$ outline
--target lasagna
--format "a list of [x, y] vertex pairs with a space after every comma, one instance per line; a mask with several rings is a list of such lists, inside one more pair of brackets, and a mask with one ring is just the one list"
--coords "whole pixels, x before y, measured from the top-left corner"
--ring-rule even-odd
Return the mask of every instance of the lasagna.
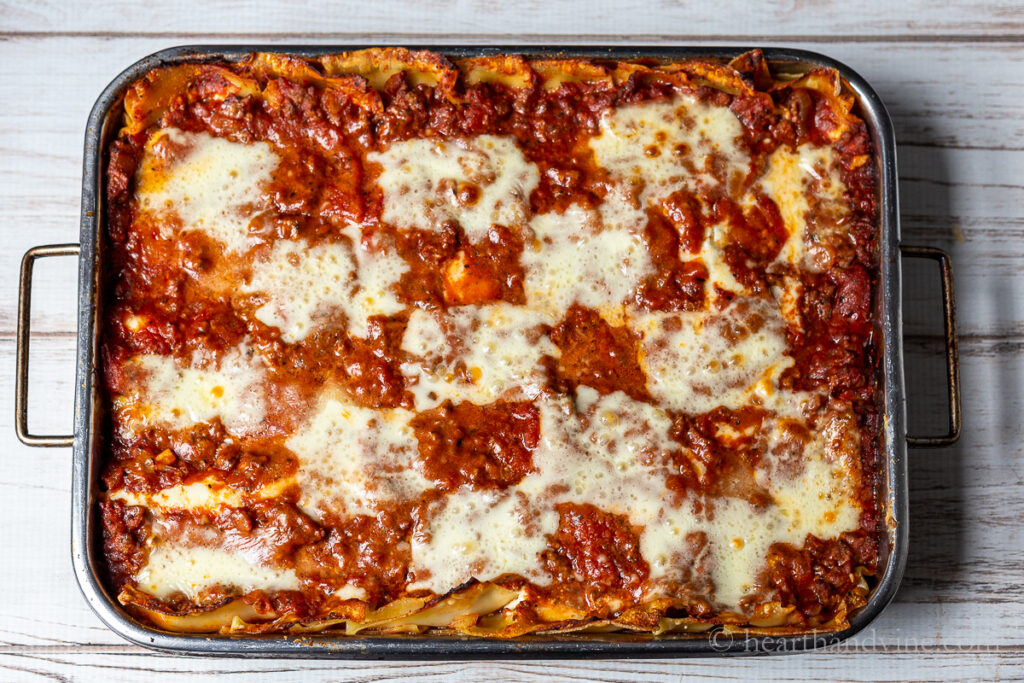
[[701, 632], [720, 628], [780, 633], [843, 628], [866, 599], [882, 548], [876, 486], [880, 437], [872, 308], [877, 223], [875, 166], [870, 137], [847, 87], [831, 69], [775, 76], [757, 51], [729, 63], [490, 56], [451, 60], [439, 54], [388, 48], [303, 58], [258, 52], [238, 62], [200, 61], [155, 68], [127, 89], [122, 127], [106, 150], [105, 241], [111, 264], [104, 276], [102, 358], [106, 413], [101, 521], [108, 582], [128, 611], [159, 628], [177, 632], [382, 634], [435, 632], [504, 638], [563, 631]]

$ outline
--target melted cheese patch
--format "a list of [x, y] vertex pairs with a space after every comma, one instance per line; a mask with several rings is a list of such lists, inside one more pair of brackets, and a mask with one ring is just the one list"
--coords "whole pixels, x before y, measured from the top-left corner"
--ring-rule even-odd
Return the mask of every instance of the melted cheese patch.
[[303, 240], [278, 240], [266, 259], [254, 263], [251, 280], [242, 290], [248, 293], [258, 293], [265, 302], [254, 312], [258, 320], [281, 330], [282, 339], [290, 344], [301, 341], [335, 310], [346, 315], [348, 332], [363, 339], [369, 335], [368, 318], [374, 315], [391, 315], [403, 309], [392, 288], [409, 266], [395, 254], [365, 250], [359, 239], [359, 227], [348, 229], [355, 246], [342, 243], [326, 243], [311, 247]]
[[272, 499], [277, 497], [295, 481], [289, 477], [283, 477], [254, 491], [240, 491], [214, 476], [207, 476], [200, 480], [187, 484], [181, 484], [165, 488], [153, 493], [137, 493], [121, 489], [110, 492], [107, 499], [123, 501], [126, 505], [143, 506], [151, 508], [216, 511], [222, 507], [238, 508], [244, 506], [246, 498], [259, 499]]
[[811, 193], [821, 201], [830, 203], [837, 214], [846, 212], [841, 200], [847, 189], [840, 177], [837, 158], [832, 147], [817, 147], [808, 143], [798, 147], [795, 153], [784, 147], [777, 149], [769, 158], [766, 170], [759, 180], [759, 189], [776, 203], [789, 235], [776, 260], [787, 262], [801, 268], [816, 270], [815, 265], [810, 259], [805, 258], [808, 240], [813, 238], [813, 229], [827, 229], [831, 226], [818, 226], [814, 228], [808, 225], [808, 213], [811, 208], [808, 197]]
[[493, 579], [505, 574], [517, 574], [543, 586], [551, 581], [541, 570], [540, 553], [547, 548], [547, 537], [558, 529], [558, 513], [553, 509], [539, 511], [531, 507], [523, 496], [490, 491], [461, 490], [446, 497], [439, 512], [432, 515], [428, 523], [412, 535], [412, 571], [416, 578], [410, 589], [428, 589], [438, 594], [445, 594], [471, 578], [483, 581]]
[[157, 545], [151, 549], [146, 563], [134, 577], [141, 590], [159, 599], [165, 599], [177, 593], [182, 593], [193, 601], [199, 601], [205, 591], [213, 587], [238, 588], [245, 592], [260, 590], [269, 592], [301, 589], [301, 584], [293, 570], [277, 568], [251, 563], [238, 553], [222, 549], [198, 546], [192, 547], [164, 542]]
[[299, 457], [299, 469], [296, 479], [302, 489], [298, 507], [318, 521], [326, 511], [341, 516], [372, 513], [381, 504], [415, 497], [432, 486], [415, 468], [418, 444], [409, 422], [413, 414], [403, 409], [375, 410], [349, 404], [330, 398], [325, 400], [306, 426], [289, 439], [285, 445]]
[[448, 340], [448, 335], [442, 327], [438, 315], [417, 308], [412, 310], [403, 336], [401, 350], [411, 354], [426, 357], [442, 358], [451, 354], [452, 350]]
[[383, 170], [376, 182], [384, 192], [383, 220], [397, 227], [439, 231], [447, 221], [457, 221], [471, 241], [483, 241], [492, 224], [512, 227], [524, 225], [529, 218], [530, 194], [539, 184], [539, 173], [535, 164], [526, 160], [513, 138], [481, 135], [470, 138], [446, 140], [417, 139], [395, 142], [382, 152], [367, 154], [367, 160], [380, 164]]
[[[139, 207], [145, 212], [156, 215], [171, 211], [180, 220], [182, 230], [199, 230], [222, 243], [228, 251], [243, 252], [250, 246], [250, 222], [255, 215], [267, 209], [269, 202], [263, 189], [270, 182], [279, 160], [269, 145], [262, 142], [248, 144], [236, 143], [204, 133], [192, 133], [173, 128], [166, 128], [154, 133], [147, 144], [137, 177]], [[162, 228], [166, 238], [172, 237], [164, 221]]]
[[642, 186], [642, 194], [649, 200], [655, 200], [683, 187], [695, 193], [712, 188], [737, 184], [749, 173], [750, 155], [741, 143], [743, 132], [742, 124], [728, 108], [703, 103], [690, 96], [681, 96], [670, 100], [648, 102], [611, 109], [603, 115], [600, 124], [600, 135], [589, 140], [598, 164], [627, 185]]
[[734, 302], [720, 313], [641, 314], [637, 316], [633, 326], [643, 334], [640, 362], [648, 379], [648, 390], [663, 406], [686, 413], [700, 414], [722, 406], [734, 409], [753, 403], [785, 401], [776, 389], [778, 376], [794, 362], [788, 354], [783, 321], [774, 308], [755, 298]]
[[342, 232], [351, 239], [357, 267], [357, 278], [351, 300], [347, 305], [350, 332], [362, 337], [367, 334], [366, 319], [373, 315], [392, 315], [404, 309], [404, 305], [398, 300], [394, 287], [409, 268], [408, 264], [399, 256], [376, 243], [371, 243], [368, 250], [361, 226], [352, 224]]
[[[502, 398], [535, 398], [547, 382], [541, 360], [544, 355], [558, 356], [558, 350], [540, 329], [543, 320], [527, 308], [499, 303], [483, 306], [452, 307], [443, 319], [434, 319], [435, 314], [413, 309], [402, 343], [402, 349], [425, 356], [420, 360], [406, 362], [400, 367], [404, 375], [415, 382], [409, 389], [414, 397], [416, 409], [422, 411], [435, 407], [446, 400], [486, 404]], [[446, 333], [442, 325], [449, 327]]]
[[708, 278], [705, 282], [705, 294], [711, 300], [717, 288], [737, 294], [748, 294], [747, 288], [735, 278], [729, 266], [724, 260], [725, 248], [728, 244], [728, 226], [717, 224], [709, 227], [699, 253], [700, 260], [705, 266], [708, 271]]
[[[646, 517], [640, 541], [641, 551], [650, 568], [650, 596], [666, 595], [662, 581], [687, 581], [691, 572], [698, 577], [705, 570], [713, 581], [713, 598], [726, 608], [739, 611], [742, 598], [752, 592], [772, 544], [787, 543], [800, 548], [809, 533], [825, 540], [859, 527], [860, 507], [849, 495], [855, 484], [851, 476], [852, 462], [840, 459], [830, 461], [831, 452], [820, 434], [815, 434], [796, 459], [784, 449], [774, 449], [770, 439], [765, 453], [754, 474], [754, 481], [771, 497], [769, 505], [755, 506], [747, 500], [727, 496], [712, 498], [690, 493], [677, 504], [671, 503], [672, 493], [664, 489], [658, 507], [640, 516], [634, 502], [629, 504], [631, 522], [639, 523], [638, 517]], [[769, 419], [769, 434], [779, 432], [777, 421]]]
[[[649, 569], [649, 596], [661, 596], [671, 592], [662, 589], [661, 584], [666, 581], [685, 582], [691, 573], [699, 575], [698, 562], [706, 551], [706, 546], [696, 542], [696, 538], [705, 539], [705, 518], [701, 508], [696, 507], [694, 500], [687, 499], [678, 506], [667, 505], [661, 508], [656, 516], [645, 523], [640, 539], [640, 549]], [[747, 567], [748, 575], [752, 575], [759, 567]], [[666, 490], [666, 496], [672, 495]]]
[[142, 377], [137, 383], [137, 393], [119, 396], [114, 407], [122, 412], [124, 424], [135, 434], [150, 426], [159, 425], [172, 429], [180, 429], [219, 418], [229, 433], [240, 435], [255, 433], [260, 427], [266, 414], [264, 393], [265, 365], [255, 351], [244, 344], [222, 355], [218, 367], [196, 367], [198, 358], [193, 358], [193, 365], [182, 365], [172, 357], [150, 354], [132, 357], [126, 364], [129, 372], [139, 372]]
[[369, 596], [367, 592], [364, 588], [350, 584], [346, 584], [333, 593], [334, 596], [342, 600], [367, 600]]
[[711, 575], [714, 599], [728, 609], [739, 611], [742, 598], [752, 592], [773, 543], [786, 543], [802, 548], [808, 533], [826, 540], [859, 527], [860, 506], [849, 494], [854, 490], [855, 455], [837, 435], [842, 431], [843, 416], [826, 419], [808, 432], [808, 440], [791, 435], [784, 426], [785, 418], [768, 417], [763, 430], [765, 441], [763, 454], [753, 473], [753, 483], [768, 496], [770, 504], [756, 506], [744, 499], [726, 496], [712, 498], [691, 494], [678, 507], [666, 506], [653, 524], [647, 525], [641, 539], [641, 550], [650, 564], [653, 595], [664, 594], [656, 585], [662, 579], [681, 580], [696, 563]]
[[267, 259], [254, 264], [251, 280], [244, 288], [245, 292], [262, 294], [266, 302], [256, 309], [255, 316], [266, 325], [279, 328], [283, 341], [294, 344], [306, 337], [315, 326], [315, 319], [326, 317], [332, 309], [343, 309], [348, 300], [355, 273], [355, 264], [347, 244], [322, 244], [310, 249], [304, 239], [296, 242], [281, 239], [275, 243]]
[[664, 411], [647, 403], [635, 401], [622, 392], [601, 396], [587, 386], [580, 386], [575, 406], [567, 399], [540, 401], [540, 440], [532, 456], [535, 472], [524, 479], [517, 488], [545, 507], [561, 502], [588, 503], [610, 512], [626, 516], [635, 524], [642, 525], [654, 519], [665, 498], [664, 478], [668, 473], [664, 459], [669, 452], [679, 447], [667, 436], [672, 421]]
[[234, 507], [241, 507], [243, 502], [241, 493], [213, 477], [208, 477], [196, 482], [169, 487], [152, 494], [139, 494], [123, 490], [114, 491], [109, 496], [109, 500], [121, 500], [127, 505], [142, 505], [167, 509], [198, 509], [215, 510], [221, 506]]
[[787, 477], [781, 471], [768, 472], [773, 465], [771, 455], [767, 456], [767, 467], [758, 468], [757, 478], [769, 491], [774, 504], [760, 510], [746, 501], [733, 498], [719, 498], [712, 501], [712, 516], [706, 526], [711, 542], [711, 570], [717, 601], [729, 606], [736, 606], [755, 586], [758, 571], [763, 567], [771, 546], [776, 543], [788, 543], [801, 548], [809, 533], [825, 540], [859, 527], [861, 510], [848, 494], [855, 488], [846, 463], [827, 463], [819, 438], [807, 449], [799, 474]]
[[630, 294], [634, 293], [644, 276], [652, 271], [650, 259], [642, 234], [645, 219], [641, 211], [638, 219], [634, 214], [607, 209], [604, 215], [572, 204], [563, 214], [552, 213], [535, 216], [530, 224], [535, 237], [524, 249], [521, 260], [525, 273], [524, 287], [528, 305], [550, 323], [556, 323], [573, 303], [596, 309], [612, 320], [621, 316], [622, 305]]

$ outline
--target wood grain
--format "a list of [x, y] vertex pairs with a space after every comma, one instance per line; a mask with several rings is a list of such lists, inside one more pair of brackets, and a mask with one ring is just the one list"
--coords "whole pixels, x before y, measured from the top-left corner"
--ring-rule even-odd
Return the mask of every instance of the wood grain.
[[[438, 680], [677, 680], [684, 676], [744, 679], [971, 680], [1024, 677], [1024, 300], [1024, 17], [1024, 5], [986, 2], [943, 4], [914, 0], [895, 8], [877, 0], [867, 5], [797, 0], [751, 9], [736, 0], [716, 4], [616, 1], [613, 22], [593, 18], [613, 15], [611, 3], [496, 3], [468, 0], [440, 4], [440, 10], [397, 0], [363, 4], [359, 12], [319, 13], [313, 6], [221, 0], [184, 13], [181, 2], [100, 2], [85, 12], [61, 2], [15, 3], [0, 1], [0, 80], [9, 92], [32, 94], [8, 99], [0, 114], [0, 204], [6, 221], [0, 264], [0, 421], [5, 466], [0, 469], [0, 547], [17, 549], [0, 562], [0, 583], [16, 587], [0, 604], [0, 680], [184, 680], [202, 672], [234, 679], [387, 681], [420, 677]], [[516, 41], [539, 26], [557, 27], [551, 35], [527, 35], [525, 42], [709, 42], [787, 44], [828, 53], [854, 67], [879, 91], [893, 117], [900, 146], [903, 239], [950, 249], [957, 270], [965, 419], [964, 438], [954, 448], [910, 452], [911, 550], [906, 576], [894, 603], [870, 629], [839, 649], [795, 657], [722, 661], [635, 661], [451, 663], [278, 661], [172, 658], [124, 644], [98, 621], [77, 592], [69, 561], [70, 451], [23, 448], [12, 435], [16, 271], [22, 252], [33, 244], [76, 241], [84, 122], [95, 96], [118, 71], [146, 54], [173, 44], [257, 39], [273, 42], [471, 42]], [[75, 259], [50, 259], [37, 266], [30, 402], [33, 430], [61, 432], [70, 426], [74, 374]], [[944, 428], [945, 402], [936, 272], [932, 264], [907, 262], [904, 290], [909, 423], [914, 432]], [[387, 34], [400, 15], [402, 35]], [[38, 88], [41, 73], [58, 87]]]
[[[30, 651], [9, 655], [0, 651], [0, 670], [24, 675], [24, 680], [80, 680], [105, 678], [116, 672], [117, 680], [126, 683], [150, 683], [156, 675], [165, 683], [194, 680], [195, 673], [216, 674], [219, 681], [274, 680], [282, 683], [342, 680], [379, 683], [407, 680], [469, 682], [484, 680], [546, 682], [551, 680], [609, 682], [630, 681], [655, 683], [682, 680], [686, 678], [773, 681], [814, 680], [875, 681], [882, 670], [889, 681], [954, 680], [949, 674], [956, 672], [964, 680], [997, 680], [1010, 677], [1021, 668], [1023, 656], [1017, 650], [989, 649], [930, 653], [925, 657], [911, 644], [903, 652], [883, 653], [872, 650], [818, 653], [789, 657], [739, 659], [726, 662], [710, 660], [679, 662], [667, 660], [630, 661], [447, 663], [384, 662], [378, 663], [340, 662], [205, 660], [159, 657], [124, 648], [106, 648], [90, 652], [84, 664], [81, 651]], [[864, 666], [863, 662], [884, 654], [884, 668]]]
[[929, 36], [957, 36], [1003, 40], [1024, 33], [1024, 9], [1019, 4], [981, 0], [952, 4], [913, 0], [872, 9], [839, 0], [797, 0], [758, 4], [755, 9], [740, 0], [710, 3], [681, 3], [670, 0], [597, 0], [584, 5], [531, 0], [500, 4], [483, 0], [437, 3], [384, 0], [359, 5], [357, 10], [324, 12], [316, 2], [260, 3], [261, 12], [252, 11], [252, 3], [236, 0], [197, 3], [186, 11], [187, 3], [121, 0], [98, 3], [84, 12], [76, 5], [55, 0], [27, 3], [5, 0], [0, 5], [0, 30], [12, 33], [95, 34], [125, 36], [142, 34], [220, 36], [273, 36], [291, 33], [304, 41], [312, 37], [335, 38], [353, 36], [375, 42], [394, 36], [396, 30], [412, 31], [419, 39], [494, 41], [494, 36], [518, 43], [531, 39], [617, 40], [634, 43], [679, 39], [703, 42], [716, 39], [741, 37], [765, 44], [767, 27], [775, 27], [771, 34], [785, 39], [839, 35], [877, 40], [878, 35], [909, 42]]

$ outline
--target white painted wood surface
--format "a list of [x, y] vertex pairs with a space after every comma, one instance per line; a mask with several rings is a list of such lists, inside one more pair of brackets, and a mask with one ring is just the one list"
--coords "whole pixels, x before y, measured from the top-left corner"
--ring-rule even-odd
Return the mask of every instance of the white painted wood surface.
[[[1, 2], [0, 7], [0, 206], [4, 221], [0, 268], [0, 502], [0, 680], [187, 680], [199, 672], [234, 680], [405, 680], [413, 677], [437, 680], [678, 680], [683, 676], [770, 679], [996, 680], [1024, 677], [1024, 214], [1024, 4], [1017, 0], [960, 3], [806, 0], [764, 3], [723, 0], [712, 3], [629, 0], [586, 2], [452, 0], [441, 3], [383, 0], [322, 9], [320, 3], [229, 0], [189, 4], [173, 1]], [[797, 656], [738, 660], [430, 663], [168, 658], [125, 644], [101, 625], [80, 596], [69, 565], [70, 450], [29, 449], [16, 442], [13, 429], [14, 338], [18, 261], [30, 245], [76, 241], [85, 115], [100, 91], [121, 69], [150, 52], [181, 43], [276, 43], [527, 43], [788, 45], [824, 52], [849, 64], [875, 86], [893, 114], [899, 143], [904, 241], [948, 248], [957, 268], [965, 422], [964, 437], [953, 449], [910, 452], [911, 554], [902, 588], [891, 606], [869, 630], [839, 648]], [[75, 260], [54, 258], [37, 266], [33, 323], [31, 426], [37, 432], [65, 432], [72, 414]], [[945, 410], [936, 273], [931, 265], [908, 263], [905, 307], [911, 428], [936, 432], [944, 427]]]

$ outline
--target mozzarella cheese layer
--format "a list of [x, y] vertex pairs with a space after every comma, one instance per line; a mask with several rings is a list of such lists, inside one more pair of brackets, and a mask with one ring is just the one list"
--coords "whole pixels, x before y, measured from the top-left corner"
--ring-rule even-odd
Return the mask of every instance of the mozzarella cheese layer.
[[[167, 128], [154, 133], [147, 144], [147, 152], [139, 168], [137, 181], [139, 206], [145, 212], [160, 215], [170, 214], [172, 220], [161, 225], [170, 225], [176, 220], [184, 231], [201, 230], [233, 252], [244, 252], [252, 243], [250, 225], [254, 216], [268, 209], [270, 204], [265, 192], [278, 163], [278, 157], [267, 143], [259, 142], [248, 144], [236, 143], [205, 133], [192, 133], [173, 128]], [[164, 237], [172, 238], [173, 234], [165, 231]]]
[[483, 241], [492, 224], [513, 227], [524, 225], [529, 218], [530, 194], [540, 182], [536, 165], [527, 161], [512, 138], [488, 135], [471, 138], [446, 140], [416, 139], [392, 143], [385, 151], [368, 154], [367, 159], [383, 168], [376, 182], [385, 194], [382, 219], [400, 228], [436, 231], [442, 229], [447, 221], [457, 221], [471, 241]]

